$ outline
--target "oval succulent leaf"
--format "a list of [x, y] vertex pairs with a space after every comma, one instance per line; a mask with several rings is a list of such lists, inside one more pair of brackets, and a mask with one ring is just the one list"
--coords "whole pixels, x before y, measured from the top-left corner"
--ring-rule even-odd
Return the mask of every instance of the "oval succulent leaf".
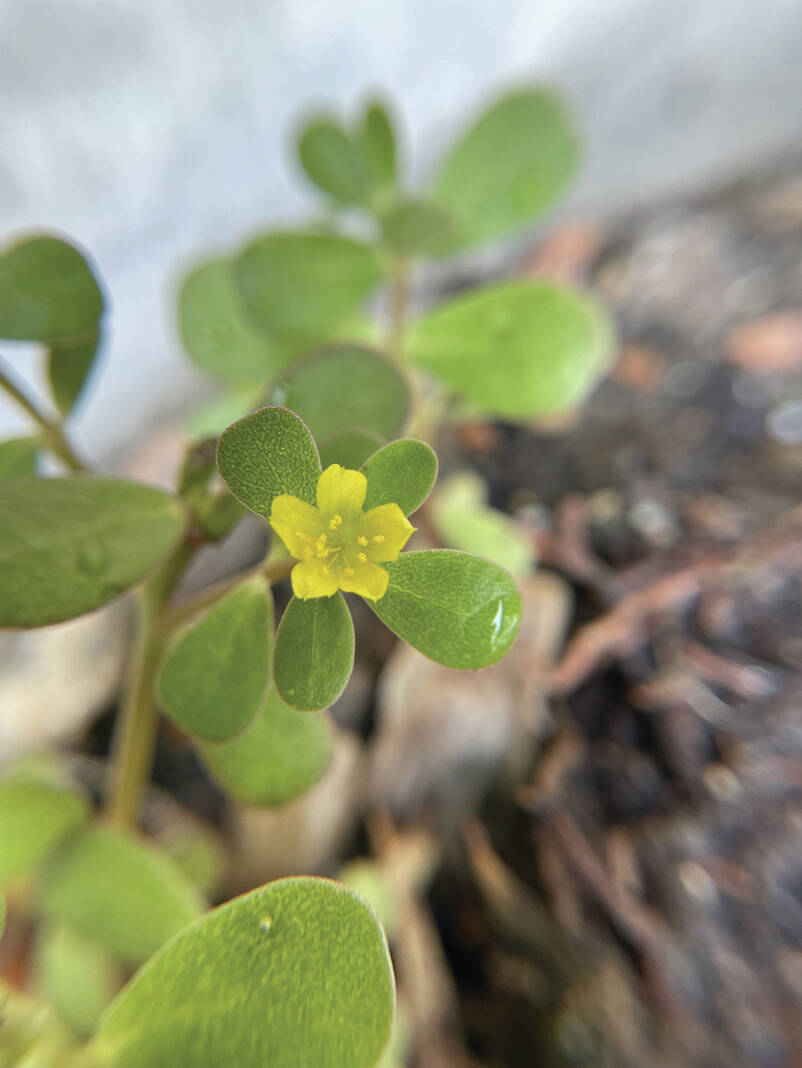
[[234, 423], [220, 437], [217, 456], [218, 469], [234, 495], [253, 511], [268, 519], [274, 496], [287, 493], [313, 504], [321, 468], [317, 449], [305, 423], [290, 411], [280, 406], [271, 406], [259, 410]]
[[17, 478], [4, 483], [0, 501], [0, 627], [40, 627], [78, 616], [104, 605], [143, 579], [181, 538], [187, 518], [179, 500], [158, 489], [120, 480], [79, 476], [65, 479]]
[[26, 776], [13, 774], [0, 781], [0, 886], [13, 878], [32, 875], [55, 846], [67, 835], [87, 819], [89, 809], [85, 799], [73, 792]]
[[256, 1068], [375, 1068], [388, 1041], [393, 1020], [394, 984], [386, 943], [374, 913], [351, 891], [329, 880], [310, 878], [282, 879], [231, 901], [206, 915], [167, 944], [133, 979], [104, 1014], [89, 1052], [100, 1066], [119, 1068], [171, 1068], [182, 1063], [198, 1068], [218, 1068], [222, 1065]]
[[359, 146], [348, 135], [339, 123], [326, 115], [310, 119], [300, 130], [297, 145], [298, 155], [303, 169], [312, 182], [342, 204], [360, 204], [369, 198], [372, 186], [372, 176]]
[[508, 651], [518, 632], [522, 609], [520, 595], [510, 574], [489, 560], [452, 550], [429, 550], [405, 553], [387, 566], [391, 578], [385, 597], [369, 605], [389, 628], [430, 659], [451, 668], [474, 669], [486, 666], [500, 659]]
[[546, 282], [513, 282], [491, 287], [455, 299], [430, 312], [411, 327], [405, 346], [410, 361], [426, 368], [483, 411], [504, 418], [523, 419], [564, 410], [577, 404], [589, 393], [607, 367], [612, 349], [612, 329], [607, 315], [594, 300], [575, 291]]
[[240, 584], [219, 601], [203, 619], [184, 634], [170, 653], [162, 667], [158, 686], [164, 710], [188, 733], [202, 740], [218, 742], [236, 737], [253, 720], [264, 701], [269, 674], [272, 633], [272, 599], [263, 578], [257, 577]]
[[407, 516], [416, 511], [427, 498], [436, 480], [438, 464], [436, 455], [427, 444], [416, 439], [402, 439], [388, 444], [367, 459], [361, 469], [367, 479], [367, 493], [364, 505], [365, 510], [388, 503], [396, 502]]
[[274, 678], [277, 691], [286, 703], [296, 710], [313, 711], [327, 708], [341, 695], [353, 668], [355, 642], [353, 625], [349, 611], [341, 594], [337, 594], [305, 600], [295, 597], [290, 601], [277, 631], [274, 658]]

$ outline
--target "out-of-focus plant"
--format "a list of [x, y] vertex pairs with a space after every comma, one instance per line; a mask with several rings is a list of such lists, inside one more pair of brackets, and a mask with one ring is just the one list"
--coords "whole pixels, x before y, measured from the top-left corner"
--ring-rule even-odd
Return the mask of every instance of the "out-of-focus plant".
[[[429, 442], [442, 419], [466, 410], [517, 421], [577, 404], [603, 371], [611, 338], [605, 316], [588, 296], [544, 282], [513, 282], [472, 290], [414, 318], [409, 307], [413, 269], [425, 258], [458, 253], [525, 227], [555, 201], [575, 170], [576, 144], [561, 107], [547, 91], [526, 88], [497, 101], [449, 150], [428, 190], [412, 194], [403, 189], [394, 127], [384, 106], [371, 102], [351, 128], [329, 115], [306, 121], [296, 142], [302, 167], [326, 198], [326, 217], [313, 228], [263, 233], [239, 252], [202, 263], [185, 278], [180, 297], [181, 332], [191, 357], [229, 386], [228, 396], [203, 418], [206, 432], [190, 443], [173, 493], [88, 472], [65, 429], [95, 364], [105, 324], [103, 293], [83, 253], [61, 238], [40, 234], [14, 241], [0, 259], [0, 338], [44, 346], [52, 403], [49, 411], [2, 365], [0, 385], [33, 421], [32, 434], [0, 443], [0, 627], [40, 627], [81, 616], [133, 590], [136, 624], [103, 807], [97, 813], [85, 791], [55, 756], [6, 768], [0, 783], [0, 881], [12, 908], [37, 923], [31, 995], [5, 989], [0, 1064], [155, 1067], [175, 1064], [355, 1068], [377, 1064], [387, 1044], [393, 1016], [393, 980], [385, 939], [374, 914], [351, 890], [327, 880], [290, 877], [206, 912], [204, 862], [183, 864], [137, 832], [161, 711], [190, 737], [213, 774], [237, 802], [274, 807], [301, 795], [323, 776], [332, 755], [332, 735], [324, 710], [341, 694], [354, 666], [354, 629], [343, 592], [361, 597], [387, 626], [425, 655], [452, 668], [479, 668], [502, 658], [517, 633], [522, 605], [513, 577], [495, 561], [462, 550], [479, 548], [522, 573], [527, 557], [474, 485], [440, 494], [431, 516], [453, 548], [404, 551], [416, 513], [433, 487], [438, 465]], [[223, 540], [248, 510], [264, 518], [276, 536], [267, 558], [250, 570], [188, 599], [175, 598], [177, 583], [200, 547]], [[389, 296], [385, 330], [366, 316], [365, 302], [382, 286]], [[272, 585], [288, 577], [294, 594], [275, 629]], [[45, 454], [68, 470], [65, 477], [38, 477]]]

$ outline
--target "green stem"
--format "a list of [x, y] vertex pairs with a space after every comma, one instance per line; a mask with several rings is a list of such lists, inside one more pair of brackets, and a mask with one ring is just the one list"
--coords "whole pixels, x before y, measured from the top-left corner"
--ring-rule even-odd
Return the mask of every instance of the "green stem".
[[73, 450], [65, 435], [61, 424], [48, 419], [36, 404], [8, 374], [0, 365], [0, 387], [20, 405], [31, 417], [41, 430], [44, 443], [48, 449], [62, 461], [68, 469], [76, 473], [81, 473], [87, 470], [85, 465]]
[[297, 562], [294, 558], [281, 557], [283, 558], [261, 563], [248, 571], [242, 572], [214, 584], [174, 606], [166, 616], [166, 624], [169, 632], [189, 620], [199, 612], [214, 605], [218, 600], [237, 585], [251, 577], [261, 574], [270, 585], [282, 579], [287, 578]]
[[113, 745], [111, 785], [106, 814], [110, 822], [120, 827], [130, 827], [137, 823], [145, 788], [151, 773], [158, 726], [158, 710], [155, 699], [155, 689], [159, 667], [165, 650], [169, 629], [166, 624], [166, 608], [177, 581], [197, 548], [185, 541], [135, 594], [136, 612], [134, 649], [128, 666], [122, 706]]

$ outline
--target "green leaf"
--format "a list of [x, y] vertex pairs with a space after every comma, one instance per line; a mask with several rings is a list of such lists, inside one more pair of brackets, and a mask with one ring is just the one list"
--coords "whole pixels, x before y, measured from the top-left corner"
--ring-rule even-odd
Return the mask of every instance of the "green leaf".
[[354, 631], [350, 613], [341, 594], [304, 600], [293, 597], [284, 613], [276, 635], [274, 659], [274, 681], [280, 696], [293, 708], [308, 711], [320, 710], [329, 706], [340, 696], [351, 674], [354, 658]]
[[435, 185], [435, 198], [458, 219], [460, 246], [467, 246], [500, 237], [528, 224], [553, 205], [573, 177], [578, 162], [578, 149], [573, 129], [559, 98], [546, 89], [530, 88], [508, 93], [484, 112], [447, 155]]
[[258, 327], [298, 348], [329, 339], [334, 331], [359, 307], [383, 278], [384, 264], [377, 251], [368, 244], [337, 235], [296, 232], [275, 232], [258, 239], [244, 250], [236, 264], [237, 279], [250, 317]]
[[513, 518], [486, 504], [487, 486], [476, 473], [466, 472], [451, 476], [439, 487], [431, 502], [431, 516], [445, 543], [451, 547], [486, 557], [505, 568], [518, 580], [531, 571], [534, 561], [533, 541]]
[[297, 143], [298, 156], [305, 173], [318, 187], [342, 204], [359, 204], [367, 200], [371, 192], [372, 177], [360, 148], [334, 119], [324, 116], [311, 119], [300, 130]]
[[90, 1049], [100, 1064], [123, 1068], [173, 1068], [178, 1065], [208, 1068], [230, 1065], [247, 1068], [374, 1068], [388, 1040], [393, 1019], [394, 983], [385, 940], [373, 913], [355, 894], [330, 880], [294, 877], [274, 882], [221, 906], [180, 934], [136, 975], [105, 1013]]
[[235, 279], [233, 264], [229, 260], [217, 259], [197, 266], [183, 279], [178, 298], [179, 327], [183, 344], [194, 361], [205, 370], [227, 381], [240, 382], [267, 381], [286, 361], [289, 355], [251, 325]]
[[350, 469], [358, 469], [382, 444], [384, 439], [374, 431], [361, 429], [339, 431], [318, 442], [322, 467], [324, 469], [334, 463]]
[[7, 339], [51, 342], [80, 336], [94, 330], [103, 310], [103, 296], [85, 259], [77, 249], [63, 240], [47, 236], [35, 236], [20, 241], [7, 250], [0, 260], [0, 337]]
[[62, 925], [48, 924], [41, 928], [36, 947], [34, 966], [36, 992], [51, 1004], [61, 1018], [78, 1037], [87, 1037], [93, 1032], [98, 1019], [115, 994], [118, 983], [117, 971], [107, 953], [101, 948]]
[[172, 860], [137, 836], [95, 823], [69, 837], [50, 858], [41, 874], [39, 904], [43, 914], [66, 925], [87, 939], [102, 946], [127, 963], [137, 964], [147, 959], [169, 938], [199, 915], [203, 909], [203, 902], [195, 886]]
[[1, 938], [4, 932], [7, 913], [7, 909], [5, 897], [1, 891], [0, 893], [0, 936]]
[[39, 452], [41, 448], [41, 440], [36, 437], [17, 437], [0, 442], [0, 481], [11, 478], [35, 474], [37, 470]]
[[252, 383], [238, 384], [194, 409], [186, 418], [186, 430], [194, 437], [218, 436], [232, 423], [252, 411], [263, 403], [264, 381], [256, 384]]
[[454, 218], [443, 206], [426, 200], [409, 198], [398, 203], [382, 214], [381, 223], [385, 239], [392, 250], [403, 256], [438, 255], [453, 247], [457, 232]]
[[229, 742], [216, 745], [205, 744], [200, 747], [205, 761], [220, 782], [235, 799], [247, 805], [271, 807], [282, 805], [304, 794], [320, 780], [330, 764], [333, 751], [332, 732], [327, 716], [313, 712], [301, 712], [287, 705], [272, 688], [260, 713], [250, 727], [239, 737]]
[[392, 186], [396, 181], [397, 159], [396, 139], [391, 118], [383, 103], [373, 100], [366, 108], [361, 125], [356, 134], [356, 140], [360, 147], [364, 158], [377, 184], [381, 186]]
[[208, 741], [223, 741], [233, 738], [252, 722], [263, 702], [269, 677], [270, 647], [272, 636], [272, 598], [263, 579], [257, 576], [238, 585], [215, 605], [202, 620], [184, 633], [163, 664], [158, 683], [159, 693], [164, 710], [190, 735]]
[[100, 347], [100, 333], [88, 341], [64, 347], [51, 347], [47, 354], [47, 372], [52, 396], [60, 415], [65, 418], [69, 415], [78, 401], [88, 381]]
[[368, 481], [367, 493], [364, 505], [364, 510], [395, 501], [407, 516], [416, 511], [428, 496], [436, 480], [438, 464], [436, 455], [427, 444], [416, 439], [403, 439], [390, 443], [373, 454], [361, 467]]
[[182, 537], [185, 523], [184, 509], [175, 497], [154, 488], [118, 480], [80, 476], [66, 479], [18, 478], [5, 483], [0, 498], [0, 627], [23, 627], [42, 626], [79, 616], [103, 605], [143, 579]]
[[21, 773], [12, 775], [0, 781], [0, 884], [6, 884], [10, 879], [33, 874], [57, 843], [88, 818], [88, 806], [85, 800], [73, 792]]
[[279, 406], [263, 408], [233, 424], [219, 439], [217, 462], [220, 473], [234, 495], [253, 511], [269, 519], [272, 499], [279, 494], [291, 494], [314, 505], [320, 466], [317, 449], [305, 423], [289, 410]]
[[547, 282], [512, 282], [484, 289], [443, 304], [413, 325], [406, 340], [406, 352], [410, 361], [428, 369], [483, 411], [503, 418], [522, 419], [570, 408], [578, 403], [589, 393], [607, 367], [612, 349], [612, 328], [606, 315], [595, 299]]
[[288, 408], [302, 418], [316, 440], [326, 439], [343, 430], [371, 430], [385, 440], [395, 434], [406, 418], [410, 404], [409, 388], [405, 378], [389, 360], [374, 350], [363, 346], [340, 344], [318, 349], [292, 367], [276, 382], [271, 395], [271, 400]]
[[390, 578], [387, 593], [377, 603], [367, 602], [388, 627], [429, 658], [448, 667], [460, 669], [474, 669], [486, 666], [498, 660], [508, 651], [518, 631], [522, 611], [520, 595], [510, 574], [489, 560], [452, 550], [429, 550], [403, 553], [397, 560], [386, 565]]

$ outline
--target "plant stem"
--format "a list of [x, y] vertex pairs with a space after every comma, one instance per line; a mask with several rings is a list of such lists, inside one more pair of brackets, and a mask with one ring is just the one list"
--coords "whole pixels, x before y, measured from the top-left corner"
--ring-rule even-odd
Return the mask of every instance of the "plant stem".
[[187, 621], [204, 609], [212, 606], [231, 589], [248, 578], [261, 574], [270, 585], [287, 577], [297, 561], [291, 558], [284, 557], [267, 563], [261, 563], [251, 570], [239, 573], [212, 585], [173, 607], [165, 617], [168, 631]]
[[47, 448], [63, 462], [68, 469], [76, 473], [86, 472], [87, 468], [75, 453], [65, 435], [61, 424], [48, 419], [36, 404], [8, 374], [0, 365], [0, 387], [26, 411], [37, 424], [42, 432], [42, 438]]
[[161, 567], [135, 594], [136, 614], [134, 647], [128, 668], [121, 711], [116, 730], [113, 748], [111, 784], [106, 814], [110, 822], [119, 827], [129, 827], [136, 824], [147, 782], [151, 774], [158, 724], [158, 711], [155, 699], [155, 686], [169, 631], [166, 625], [166, 606], [181, 574], [196, 550], [194, 545], [184, 541], [168, 558]]

